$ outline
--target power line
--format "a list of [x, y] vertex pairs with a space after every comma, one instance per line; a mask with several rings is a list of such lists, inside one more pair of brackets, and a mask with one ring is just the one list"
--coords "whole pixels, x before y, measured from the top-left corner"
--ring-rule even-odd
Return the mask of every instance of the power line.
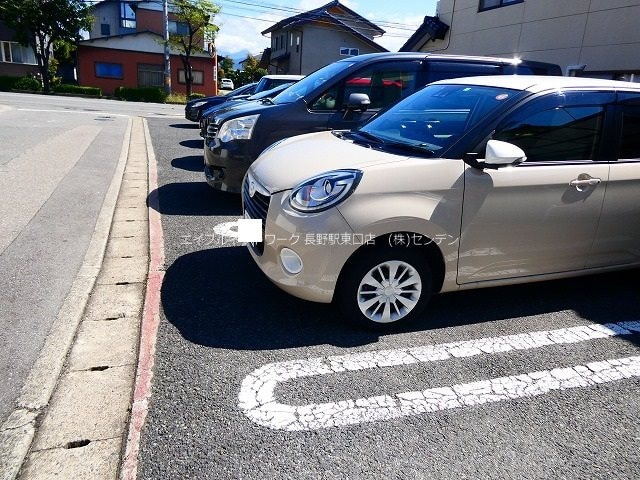
[[[244, 15], [221, 12], [220, 11], [220, 15], [224, 15], [242, 18], [254, 20], [273, 24], [279, 22], [272, 20], [266, 19], [253, 17]], [[399, 38], [408, 38], [412, 35], [406, 35], [396, 34], [385, 32], [384, 37]], [[326, 25], [335, 26], [335, 24], [330, 22], [315, 19], [315, 22], [322, 25]], [[371, 28], [358, 28], [358, 30], [377, 31]]]
[[[292, 7], [281, 7], [274, 4], [263, 2], [255, 2], [251, 3], [239, 0], [223, 0], [218, 3], [224, 4], [225, 3], [243, 5], [265, 8], [271, 10], [277, 10], [297, 14], [303, 14], [308, 13], [310, 11]], [[413, 25], [404, 23], [381, 20], [369, 20], [370, 22], [378, 25], [401, 30], [409, 30], [413, 32], [419, 28], [419, 25]], [[233, 6], [233, 8], [242, 8]], [[337, 18], [341, 18], [341, 16], [336, 16]], [[351, 18], [346, 16], [342, 18]], [[263, 9], [261, 12], [266, 13]]]
[[[335, 26], [334, 23], [324, 20], [324, 16], [320, 13], [311, 13], [311, 11], [290, 7], [281, 7], [277, 5], [264, 2], [257, 2], [251, 3], [238, 0], [224, 0], [219, 2], [223, 8], [225, 3], [244, 5], [256, 8], [265, 8], [271, 10], [277, 10], [298, 15], [308, 14], [306, 19], [311, 20], [321, 25]], [[403, 30], [410, 31], [412, 34], [405, 34], [384, 32], [384, 36], [388, 38], [408, 38], [420, 27], [397, 22], [381, 21], [375, 23], [393, 30]], [[291, 17], [289, 16], [283, 16], [275, 19], [263, 18], [235, 13], [226, 13], [222, 7], [218, 14], [268, 23], [274, 24]], [[375, 33], [380, 33], [375, 28], [362, 25], [358, 25], [357, 31]], [[102, 0], [80, 0], [84, 3], [93, 4], [102, 3]], [[148, 0], [143, 3], [149, 3], [158, 5], [162, 5], [163, 0]], [[234, 5], [228, 5], [229, 8], [242, 9], [252, 11], [251, 9]], [[339, 20], [343, 19], [349, 20], [353, 17], [334, 15]], [[262, 14], [268, 14], [269, 12], [265, 10], [252, 10]], [[169, 0], [168, 4], [171, 6], [176, 6], [176, 4]], [[346, 26], [350, 27], [347, 23]]]

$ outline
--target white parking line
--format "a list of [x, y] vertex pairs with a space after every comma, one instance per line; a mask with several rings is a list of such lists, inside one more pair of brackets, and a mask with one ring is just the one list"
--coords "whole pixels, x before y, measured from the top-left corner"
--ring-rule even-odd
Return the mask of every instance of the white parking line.
[[269, 428], [294, 431], [318, 429], [366, 422], [379, 421], [449, 409], [540, 395], [553, 391], [590, 386], [622, 379], [640, 376], [640, 356], [606, 360], [568, 367], [534, 372], [424, 390], [328, 403], [294, 406], [276, 402], [274, 390], [279, 383], [305, 377], [404, 365], [512, 351], [533, 349], [551, 345], [571, 344], [585, 341], [640, 333], [640, 321], [601, 325], [597, 324], [435, 345], [393, 350], [376, 351], [323, 358], [272, 363], [257, 369], [243, 380], [239, 396], [239, 406], [252, 421]]

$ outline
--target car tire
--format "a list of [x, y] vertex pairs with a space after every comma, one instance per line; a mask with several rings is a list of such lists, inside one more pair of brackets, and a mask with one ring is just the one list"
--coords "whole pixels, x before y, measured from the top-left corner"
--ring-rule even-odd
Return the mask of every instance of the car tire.
[[370, 329], [379, 330], [389, 330], [413, 321], [423, 312], [432, 293], [432, 274], [426, 259], [417, 250], [394, 248], [377, 248], [363, 252], [348, 265], [340, 280], [336, 293], [336, 303], [346, 318]]

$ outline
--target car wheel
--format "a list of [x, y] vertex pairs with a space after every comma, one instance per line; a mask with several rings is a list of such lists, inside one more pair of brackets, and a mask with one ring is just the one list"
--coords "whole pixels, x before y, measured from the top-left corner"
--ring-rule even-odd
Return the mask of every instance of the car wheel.
[[424, 309], [432, 293], [432, 276], [426, 259], [414, 250], [386, 249], [377, 249], [364, 253], [348, 266], [336, 292], [338, 303], [345, 317], [373, 329], [388, 329], [414, 320]]

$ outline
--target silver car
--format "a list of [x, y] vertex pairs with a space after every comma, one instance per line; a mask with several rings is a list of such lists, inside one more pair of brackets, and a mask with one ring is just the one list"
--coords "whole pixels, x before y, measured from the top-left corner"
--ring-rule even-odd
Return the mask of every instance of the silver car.
[[243, 195], [245, 218], [261, 219], [264, 233], [262, 242], [250, 244], [251, 255], [268, 278], [284, 290], [306, 300], [338, 303], [347, 317], [371, 326], [386, 327], [418, 317], [433, 293], [553, 279], [640, 265], [640, 84], [580, 78], [522, 76], [493, 76], [449, 80], [433, 83], [356, 130], [315, 133], [287, 139], [267, 149], [251, 167], [244, 180]]

